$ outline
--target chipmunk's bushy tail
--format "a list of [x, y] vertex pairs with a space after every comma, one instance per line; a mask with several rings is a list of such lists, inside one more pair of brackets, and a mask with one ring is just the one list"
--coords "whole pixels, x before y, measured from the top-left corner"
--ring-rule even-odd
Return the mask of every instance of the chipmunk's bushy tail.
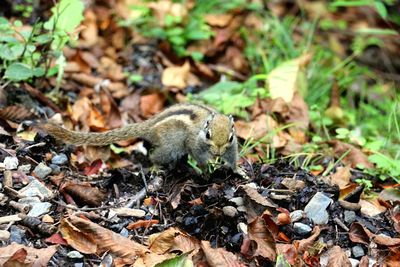
[[41, 123], [36, 125], [36, 127], [45, 131], [56, 139], [66, 143], [77, 145], [87, 145], [98, 146], [107, 145], [116, 142], [130, 139], [143, 137], [145, 133], [141, 129], [143, 128], [138, 124], [132, 124], [124, 127], [111, 130], [105, 132], [95, 133], [85, 133], [74, 131], [69, 130], [55, 124], [51, 123]]

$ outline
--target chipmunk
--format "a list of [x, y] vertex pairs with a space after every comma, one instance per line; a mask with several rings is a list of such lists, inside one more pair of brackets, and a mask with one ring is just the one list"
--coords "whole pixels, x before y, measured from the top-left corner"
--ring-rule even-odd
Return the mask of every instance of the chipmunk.
[[233, 117], [224, 115], [204, 105], [190, 104], [176, 104], [166, 109], [160, 113], [145, 121], [128, 125], [124, 127], [100, 133], [86, 133], [71, 131], [51, 123], [45, 123], [38, 126], [57, 139], [67, 143], [78, 145], [87, 145], [100, 146], [123, 140], [134, 138], [140, 138], [149, 142], [154, 150], [150, 154], [150, 160], [157, 166], [165, 166], [174, 167], [179, 159], [188, 154], [196, 160], [200, 168], [204, 169], [210, 159], [221, 158], [229, 168], [236, 171], [236, 162], [238, 158], [238, 146], [234, 126]]

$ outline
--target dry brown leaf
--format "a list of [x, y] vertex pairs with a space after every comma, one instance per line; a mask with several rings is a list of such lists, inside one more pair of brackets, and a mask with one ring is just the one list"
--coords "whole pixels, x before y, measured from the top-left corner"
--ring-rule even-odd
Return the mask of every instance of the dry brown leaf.
[[297, 248], [299, 253], [304, 253], [308, 248], [312, 246], [312, 245], [318, 237], [321, 232], [321, 230], [319, 226], [315, 226], [313, 229], [312, 234], [311, 236], [305, 239], [299, 240], [301, 241], [296, 241], [294, 242]]
[[275, 261], [276, 257], [276, 243], [271, 233], [268, 229], [264, 221], [261, 217], [256, 217], [252, 222], [248, 224], [248, 238], [253, 241], [257, 243], [256, 250], [252, 254], [253, 258], [254, 257], [260, 256], [267, 259], [271, 261]]
[[[309, 115], [308, 106], [298, 92], [295, 92], [292, 100], [289, 104], [289, 111], [288, 109], [289, 114], [285, 117], [286, 121], [284, 122], [294, 124], [293, 128], [302, 130], [303, 134], [308, 128], [310, 120]], [[305, 137], [301, 137], [303, 138], [299, 140], [295, 139], [300, 143], [305, 143]]]
[[101, 203], [105, 198], [107, 194], [100, 191], [98, 187], [93, 187], [89, 184], [76, 183], [72, 182], [68, 182], [68, 183], [62, 186], [62, 190], [59, 191], [61, 192], [65, 192], [72, 196], [76, 202], [77, 202], [84, 205], [88, 205], [93, 207], [97, 207], [101, 205]]
[[78, 251], [85, 254], [91, 254], [96, 253], [97, 249], [97, 246], [94, 240], [94, 237], [90, 235], [85, 234], [80, 231], [80, 229], [76, 228], [70, 221], [66, 219], [62, 219], [61, 221], [60, 230], [62, 237], [66, 240], [69, 245]]
[[400, 246], [400, 238], [394, 238], [384, 235], [376, 235], [372, 237], [372, 241], [379, 245], [391, 247], [396, 246]]
[[287, 262], [292, 266], [298, 266], [295, 264], [298, 264], [300, 260], [298, 257], [298, 255], [296, 247], [292, 244], [276, 244], [277, 252], [279, 254], [283, 254]]
[[189, 61], [187, 61], [181, 66], [173, 66], [165, 68], [162, 74], [162, 78], [161, 79], [164, 86], [177, 88], [179, 89], [183, 89], [189, 85], [195, 85], [199, 84], [198, 78], [197, 80], [194, 75], [190, 73], [190, 65]]
[[0, 108], [0, 118], [6, 120], [8, 120], [14, 122], [19, 122], [24, 120], [31, 119], [36, 117], [35, 114], [24, 106], [20, 105], [13, 105], [11, 106], [6, 106], [2, 108]]
[[152, 220], [140, 220], [130, 223], [126, 228], [130, 230], [132, 230], [140, 228], [146, 228], [150, 227], [155, 224], [158, 224], [159, 222], [159, 220], [154, 219]]
[[236, 255], [230, 252], [229, 252], [222, 248], [212, 248], [209, 241], [201, 241], [201, 247], [203, 251], [206, 258], [207, 262], [210, 267], [218, 267], [222, 266], [239, 267], [244, 267], [247, 266], [243, 263], [241, 263]]
[[173, 245], [176, 236], [177, 236], [181, 234], [180, 230], [176, 228], [170, 228], [160, 233], [152, 234], [149, 238], [149, 248], [152, 252], [160, 254], [164, 254], [164, 253], [168, 252]]
[[342, 189], [346, 187], [350, 182], [351, 174], [350, 170], [350, 166], [347, 166], [343, 167], [338, 167], [335, 173], [331, 175], [330, 176], [331, 183], [339, 186], [340, 189]]
[[249, 186], [244, 185], [240, 187], [244, 190], [248, 197], [257, 203], [266, 207], [270, 207], [275, 208], [277, 207], [277, 205], [267, 198], [263, 196], [255, 189]]
[[351, 267], [352, 265], [345, 251], [343, 250], [338, 246], [334, 246], [328, 251], [329, 255], [329, 257], [327, 267], [335, 267], [339, 266], [344, 267]]
[[155, 93], [146, 95], [140, 97], [140, 106], [141, 114], [146, 118], [148, 118], [160, 112], [164, 108], [164, 104], [166, 99], [165, 95], [160, 93]]
[[187, 9], [183, 4], [177, 3], [173, 3], [172, 1], [166, 0], [160, 0], [162, 1], [152, 2], [147, 5], [152, 9], [153, 13], [160, 25], [162, 27], [165, 23], [165, 16], [170, 15], [174, 17], [180, 17], [183, 19], [187, 18], [188, 13]]
[[361, 213], [368, 216], [373, 217], [380, 214], [384, 213], [387, 209], [385, 206], [381, 205], [377, 197], [372, 199], [360, 199], [359, 203], [361, 206]]
[[103, 76], [108, 78], [114, 81], [121, 81], [125, 79], [126, 77], [123, 71], [122, 66], [118, 64], [112, 59], [108, 57], [102, 57], [100, 60], [100, 65], [98, 69], [98, 70]]
[[219, 27], [224, 27], [228, 25], [231, 21], [233, 17], [232, 14], [208, 14], [204, 16], [205, 21], [209, 24], [209, 25]]
[[46, 248], [37, 249], [19, 244], [13, 243], [4, 247], [0, 247], [0, 266], [8, 267], [31, 266], [36, 267], [43, 266], [47, 266], [49, 261], [54, 254], [57, 250], [57, 246], [50, 246]]
[[107, 124], [108, 128], [118, 128], [122, 126], [122, 122], [121, 115], [119, 108], [117, 104], [107, 89], [102, 89], [99, 96], [100, 98], [101, 108], [107, 121]]
[[[112, 231], [102, 227], [97, 224], [87, 220], [72, 215], [67, 219], [69, 224], [73, 227], [75, 231], [79, 231], [81, 237], [83, 236], [92, 242], [93, 242], [94, 248], [96, 248], [97, 253], [101, 253], [105, 251], [109, 251], [118, 257], [125, 258], [134, 258], [144, 256], [145, 254], [150, 252], [146, 247], [129, 239], [117, 234]], [[70, 245], [70, 240], [67, 240]]]
[[343, 162], [347, 165], [349, 165], [354, 168], [359, 164], [360, 164], [367, 168], [373, 168], [373, 164], [372, 164], [368, 161], [368, 157], [359, 149], [353, 146], [354, 145], [347, 144], [337, 140], [333, 140], [329, 142], [333, 147], [335, 155], [339, 158], [340, 157], [345, 153], [349, 151], [347, 155], [343, 158]]
[[358, 222], [354, 222], [350, 227], [349, 234], [349, 238], [352, 242], [357, 243], [361, 243], [366, 245], [370, 244], [370, 240], [374, 235], [367, 229], [359, 223]]
[[258, 140], [266, 136], [270, 132], [277, 128], [278, 126], [277, 122], [270, 116], [265, 114], [260, 115], [250, 122], [242, 121], [244, 120], [239, 120], [235, 122], [235, 127], [238, 137], [245, 139], [254, 138], [254, 140]]
[[87, 47], [90, 47], [94, 45], [98, 42], [98, 33], [97, 20], [96, 22], [97, 17], [95, 13], [91, 9], [87, 9], [85, 12], [83, 24], [86, 27], [82, 30], [81, 34], [81, 38], [79, 39], [79, 43]]

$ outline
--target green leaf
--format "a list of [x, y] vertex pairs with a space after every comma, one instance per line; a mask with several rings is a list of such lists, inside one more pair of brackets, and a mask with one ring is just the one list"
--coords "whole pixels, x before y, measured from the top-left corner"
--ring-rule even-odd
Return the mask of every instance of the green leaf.
[[388, 13], [386, 8], [384, 4], [380, 1], [375, 1], [374, 4], [375, 8], [380, 16], [385, 19], [387, 18]]
[[33, 75], [36, 77], [41, 77], [45, 75], [45, 69], [42, 67], [36, 67], [38, 68], [34, 68], [33, 71]]
[[21, 63], [14, 63], [10, 65], [9, 65], [6, 70], [5, 73], [4, 78], [11, 80], [17, 81], [21, 81], [26, 80], [30, 78], [34, 75], [32, 70], [31, 67], [25, 64]]
[[81, 22], [83, 20], [83, 16], [84, 6], [82, 0], [62, 0], [51, 9], [52, 15], [50, 19], [44, 24], [44, 28], [50, 31], [54, 31], [54, 39], [53, 46], [58, 49], [60, 49], [68, 42], [69, 38], [68, 33], [72, 33], [75, 29]]
[[188, 253], [184, 253], [186, 254], [183, 254], [174, 258], [166, 260], [154, 266], [159, 267], [192, 267], [194, 266], [192, 261], [187, 258]]

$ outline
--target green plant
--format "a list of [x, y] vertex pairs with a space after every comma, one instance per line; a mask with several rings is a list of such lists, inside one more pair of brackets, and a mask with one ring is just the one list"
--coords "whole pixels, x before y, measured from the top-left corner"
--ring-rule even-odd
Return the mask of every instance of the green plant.
[[266, 75], [255, 75], [243, 83], [234, 81], [222, 81], [195, 95], [191, 95], [189, 99], [193, 101], [200, 101], [216, 107], [223, 113], [228, 114], [233, 114], [239, 116], [246, 117], [247, 113], [245, 109], [253, 104], [257, 98], [264, 98], [268, 96], [268, 92], [265, 88], [257, 86], [259, 80], [265, 81]]
[[255, 8], [254, 5], [248, 6], [247, 2], [243, 0], [237, 0], [226, 2], [222, 2], [217, 0], [196, 1], [193, 7], [188, 10], [187, 16], [175, 16], [171, 14], [166, 14], [163, 21], [158, 21], [154, 16], [152, 8], [145, 4], [131, 6], [131, 10], [135, 12], [136, 16], [129, 20], [121, 21], [121, 25], [128, 26], [132, 26], [142, 34], [147, 37], [155, 38], [168, 41], [176, 54], [180, 57], [190, 56], [196, 60], [201, 60], [204, 55], [199, 51], [194, 50], [188, 51], [187, 49], [189, 45], [198, 41], [210, 39], [214, 34], [211, 28], [206, 22], [204, 18], [212, 10], [213, 12], [226, 13], [233, 9]]
[[[52, 10], [53, 14], [47, 22], [37, 22], [29, 29], [22, 29], [22, 22], [18, 21], [11, 22], [4, 17], [0, 17], [0, 59], [2, 63], [0, 67], [0, 73], [4, 72], [3, 78], [10, 82], [27, 81], [36, 77], [50, 76], [58, 73], [57, 83], [60, 84], [63, 73], [63, 68], [66, 64], [62, 51], [67, 42], [73, 39], [72, 32], [83, 18], [83, 3], [79, 0], [61, 0]], [[56, 67], [50, 65], [54, 59], [56, 63]]]

